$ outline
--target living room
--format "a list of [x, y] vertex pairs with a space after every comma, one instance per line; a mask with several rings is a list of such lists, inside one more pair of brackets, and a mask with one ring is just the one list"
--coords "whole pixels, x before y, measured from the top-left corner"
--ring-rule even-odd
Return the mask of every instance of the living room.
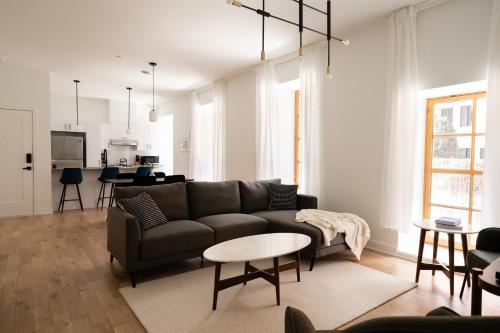
[[500, 49], [500, 4], [498, 0], [328, 0], [156, 1], [133, 2], [0, 0], [0, 153], [3, 157], [0, 196], [0, 331], [286, 332], [313, 332], [313, 328], [365, 332], [374, 317], [374, 331], [387, 331], [384, 320], [404, 331], [495, 331], [500, 321], [499, 283], [494, 274], [500, 270], [500, 207], [497, 203], [500, 187], [499, 69]]

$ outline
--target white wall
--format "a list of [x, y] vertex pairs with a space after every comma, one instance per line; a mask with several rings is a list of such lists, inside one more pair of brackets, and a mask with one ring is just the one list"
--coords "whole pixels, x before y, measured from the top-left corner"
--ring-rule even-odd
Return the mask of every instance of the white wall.
[[397, 243], [397, 233], [383, 228], [379, 226], [381, 184], [384, 146], [384, 129], [386, 82], [386, 27], [384, 22], [379, 22], [365, 30], [349, 37], [354, 42], [348, 47], [335, 47], [333, 60], [334, 78], [325, 82], [325, 118], [324, 125], [326, 192], [325, 204], [328, 210], [354, 213], [362, 217], [370, 225], [372, 245], [377, 244], [385, 250], [394, 250]]
[[50, 119], [50, 86], [49, 73], [24, 66], [5, 62], [0, 64], [0, 107], [10, 109], [23, 109], [33, 111], [33, 136], [34, 186], [34, 210], [35, 214], [52, 213], [51, 176]]
[[226, 178], [231, 179], [254, 180], [256, 177], [256, 86], [255, 73], [251, 70], [238, 76], [228, 79], [227, 83], [226, 110]]
[[[110, 105], [109, 100], [105, 99], [81, 97], [79, 99], [79, 122], [88, 122], [105, 123], [109, 122], [109, 113]], [[51, 94], [51, 118], [52, 122], [57, 120], [57, 118], [62, 118], [76, 123], [76, 102], [74, 96], [66, 96]], [[124, 121], [126, 122], [126, 117]]]
[[188, 175], [189, 167], [189, 152], [180, 152], [180, 140], [181, 136], [185, 136], [190, 134], [191, 128], [190, 97], [188, 94], [160, 105], [159, 110], [159, 116], [166, 115], [173, 115], [173, 174], [181, 174]]
[[417, 19], [418, 43], [418, 53], [420, 84], [422, 89], [434, 88], [482, 80], [486, 79], [489, 30], [492, 4], [492, 0], [454, 0], [418, 13]]

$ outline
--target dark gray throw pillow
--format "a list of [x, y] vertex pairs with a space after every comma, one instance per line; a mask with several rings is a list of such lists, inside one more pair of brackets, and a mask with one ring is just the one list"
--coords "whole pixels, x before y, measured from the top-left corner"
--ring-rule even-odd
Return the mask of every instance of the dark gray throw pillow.
[[288, 210], [297, 209], [297, 193], [298, 185], [285, 185], [270, 183], [270, 195], [269, 210]]
[[151, 196], [147, 193], [143, 192], [136, 197], [127, 199], [123, 199], [119, 200], [117, 204], [121, 208], [125, 210], [136, 218], [143, 232], [154, 227], [164, 224], [168, 222], [166, 217], [161, 211]]

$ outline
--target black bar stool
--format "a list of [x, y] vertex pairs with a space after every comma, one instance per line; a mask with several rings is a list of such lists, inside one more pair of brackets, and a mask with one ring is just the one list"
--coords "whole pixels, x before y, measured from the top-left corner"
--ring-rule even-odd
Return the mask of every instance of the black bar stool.
[[[64, 185], [58, 209], [58, 213], [59, 212], [63, 213], [64, 207], [64, 203], [67, 201], [79, 201], [81, 210], [84, 211], [83, 206], [79, 189], [79, 185], [83, 179], [82, 172], [81, 168], [64, 168], [61, 177], [59, 181]], [[67, 185], [76, 185], [78, 195], [78, 199], [65, 199], [66, 193]]]
[[151, 172], [151, 167], [144, 166], [140, 166], [136, 171], [136, 176], [149, 176]]
[[[116, 175], [116, 179], [134, 179], [136, 175], [135, 173], [119, 173]], [[109, 203], [108, 207], [112, 207], [113, 206], [114, 198], [114, 190], [116, 186], [115, 184], [112, 184], [111, 190]], [[129, 186], [133, 186], [133, 182], [128, 183], [130, 184], [121, 184], [118, 186], [122, 187]]]
[[106, 186], [106, 180], [111, 179], [116, 179], [116, 178], [119, 173], [119, 168], [117, 167], [106, 167], [104, 168], [103, 168], [100, 176], [98, 179], [101, 183], [100, 191], [99, 194], [97, 202], [97, 208], [99, 208], [99, 203], [101, 206], [102, 209], [106, 198], [112, 199], [111, 198], [111, 191], [109, 196], [105, 196]]

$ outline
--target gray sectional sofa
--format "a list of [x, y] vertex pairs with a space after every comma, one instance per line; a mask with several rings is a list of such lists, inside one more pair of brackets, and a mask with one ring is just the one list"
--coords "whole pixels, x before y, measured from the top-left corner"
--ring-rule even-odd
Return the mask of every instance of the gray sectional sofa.
[[292, 232], [305, 234], [311, 237], [312, 242], [302, 253], [311, 258], [310, 270], [312, 270], [316, 258], [348, 249], [342, 233], [327, 246], [323, 246], [323, 236], [320, 230], [308, 224], [295, 222], [295, 215], [298, 209], [317, 208], [317, 200], [314, 196], [297, 195], [297, 208], [293, 210], [269, 210], [269, 182], [280, 183], [279, 179], [265, 181], [192, 182], [142, 187], [124, 187], [115, 189], [115, 200], [134, 197], [143, 192], [150, 194], [170, 222], [142, 232], [139, 225], [133, 216], [117, 207], [109, 208], [107, 220], [107, 245], [111, 262], [115, 257], [129, 273], [132, 284], [135, 288], [135, 272], [145, 269], [182, 260], [201, 256], [204, 250], [217, 243], [240, 237], [271, 232]]

